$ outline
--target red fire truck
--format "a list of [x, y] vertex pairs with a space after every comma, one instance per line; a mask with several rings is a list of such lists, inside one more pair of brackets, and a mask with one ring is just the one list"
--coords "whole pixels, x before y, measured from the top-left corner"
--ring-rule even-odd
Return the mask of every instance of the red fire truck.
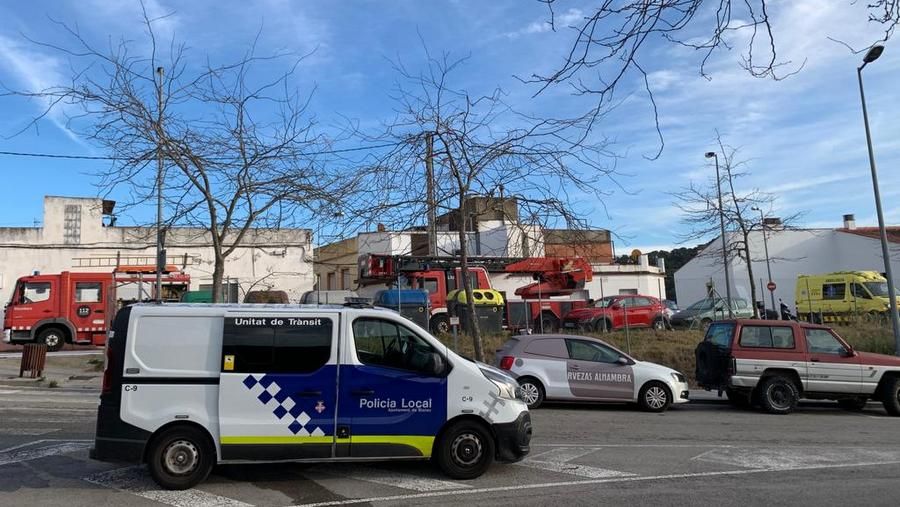
[[[155, 300], [155, 266], [123, 266], [110, 273], [82, 273], [65, 271], [58, 274], [36, 274], [19, 278], [4, 314], [4, 341], [11, 343], [25, 343], [30, 342], [45, 343], [50, 351], [57, 351], [67, 343], [104, 345], [109, 325], [118, 309], [138, 301]], [[177, 301], [190, 285], [190, 276], [177, 270], [176, 266], [166, 266], [166, 271], [163, 275], [162, 300]]]
[[[530, 329], [552, 332], [558, 330], [563, 316], [571, 310], [588, 306], [588, 298], [584, 290], [585, 282], [592, 280], [593, 271], [591, 265], [584, 258], [530, 258], [517, 260], [506, 258], [480, 258], [470, 259], [469, 278], [473, 289], [494, 289], [489, 272], [500, 272], [531, 275], [535, 282], [516, 288], [513, 292], [522, 299], [507, 301], [504, 321], [507, 328], [515, 330]], [[463, 287], [458, 259], [451, 257], [435, 257], [364, 254], [359, 257], [358, 265], [359, 271], [358, 281], [361, 287], [387, 287], [398, 283], [406, 287], [427, 290], [430, 296], [432, 311], [430, 327], [433, 333], [449, 332], [450, 324], [447, 308], [447, 293]]]

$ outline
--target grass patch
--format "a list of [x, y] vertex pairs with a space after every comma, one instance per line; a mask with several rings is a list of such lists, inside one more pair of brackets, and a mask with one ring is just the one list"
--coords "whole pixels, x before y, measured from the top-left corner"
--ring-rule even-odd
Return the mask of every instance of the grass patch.
[[84, 371], [102, 372], [104, 368], [104, 360], [101, 358], [92, 358], [87, 361], [88, 366]]
[[59, 386], [59, 382], [56, 380], [51, 380], [48, 384], [48, 388], [58, 388]]

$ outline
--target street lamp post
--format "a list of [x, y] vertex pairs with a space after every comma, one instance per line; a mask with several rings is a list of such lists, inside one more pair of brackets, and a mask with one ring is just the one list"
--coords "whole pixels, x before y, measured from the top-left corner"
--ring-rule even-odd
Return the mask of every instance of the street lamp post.
[[[766, 227], [763, 211], [758, 207], [753, 206], [751, 209], [759, 212], [760, 214], [763, 239], [767, 270], [768, 278], [768, 282], [772, 283], [773, 281], [770, 264], [770, 260], [767, 246]], [[775, 305], [774, 291], [770, 290], [770, 295], [773, 312], [779, 313]]]
[[895, 355], [900, 355], [900, 319], [898, 313], [887, 237], [882, 208], [878, 179], [868, 118], [862, 78], [862, 71], [866, 65], [878, 59], [885, 48], [879, 44], [871, 48], [864, 57], [862, 65], [857, 70], [862, 109], [866, 135], [868, 152], [879, 228], [885, 274], [887, 279], [890, 307], [892, 328], [895, 345]]
[[726, 302], [728, 309], [729, 320], [733, 318], [733, 313], [731, 296], [730, 277], [728, 269], [728, 261], [727, 242], [725, 234], [723, 207], [721, 189], [721, 184], [717, 154], [714, 152], [707, 152], [705, 155], [706, 158], [713, 158], [715, 161], [718, 198], [720, 225], [720, 231], [722, 239], [723, 259], [723, 265], [725, 273], [726, 297]]

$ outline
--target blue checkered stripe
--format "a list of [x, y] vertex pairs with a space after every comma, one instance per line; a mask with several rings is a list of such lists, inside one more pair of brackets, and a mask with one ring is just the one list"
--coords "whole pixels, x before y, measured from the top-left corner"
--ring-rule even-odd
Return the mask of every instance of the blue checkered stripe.
[[302, 407], [289, 396], [287, 390], [282, 388], [271, 376], [264, 374], [253, 374], [247, 376], [242, 383], [252, 392], [260, 391], [256, 398], [265, 406], [271, 408], [274, 416], [286, 422], [289, 430], [296, 436], [325, 436], [325, 432], [318, 426], [311, 428], [309, 424], [312, 418], [304, 411]]

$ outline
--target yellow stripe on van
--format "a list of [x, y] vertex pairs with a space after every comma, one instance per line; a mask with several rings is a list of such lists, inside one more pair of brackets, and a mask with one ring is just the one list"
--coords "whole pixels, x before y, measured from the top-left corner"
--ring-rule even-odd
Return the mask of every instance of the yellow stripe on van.
[[[365, 436], [352, 436], [349, 443], [370, 444], [391, 444], [406, 445], [417, 449], [423, 457], [431, 457], [434, 440], [434, 436], [378, 435], [367, 435]], [[225, 445], [258, 444], [314, 444], [331, 443], [335, 439], [331, 436], [222, 436], [219, 443]], [[348, 443], [347, 439], [337, 439], [337, 443]]]

